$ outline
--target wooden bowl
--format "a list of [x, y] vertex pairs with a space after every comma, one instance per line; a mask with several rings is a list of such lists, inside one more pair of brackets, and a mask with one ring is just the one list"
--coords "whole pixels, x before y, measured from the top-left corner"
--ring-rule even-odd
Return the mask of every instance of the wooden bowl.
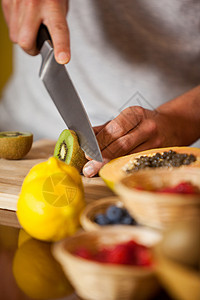
[[97, 213], [105, 213], [106, 209], [111, 205], [115, 205], [121, 208], [124, 207], [124, 203], [119, 199], [119, 197], [114, 196], [112, 197], [108, 197], [92, 202], [86, 206], [80, 217], [80, 222], [84, 230], [89, 231], [98, 230], [105, 226], [98, 225], [94, 220]]
[[124, 225], [124, 226], [107, 227], [97, 231], [83, 232], [77, 234], [69, 238], [54, 245], [53, 249], [53, 253], [55, 257], [61, 264], [65, 272], [75, 289], [77, 293], [81, 298], [89, 300], [128, 300], [133, 299], [141, 300], [148, 299], [156, 293], [159, 287], [153, 266], [148, 268], [131, 266], [107, 264], [92, 261], [84, 259], [73, 254], [78, 248], [85, 246], [90, 249], [96, 249], [100, 247], [113, 245], [131, 240], [135, 240], [144, 245], [151, 247], [158, 243], [162, 236], [156, 231], [151, 229], [134, 227]]
[[175, 261], [165, 256], [160, 245], [157, 245], [154, 250], [155, 261], [156, 263], [156, 271], [157, 275], [161, 282], [163, 286], [174, 299], [181, 300], [200, 300], [200, 273]]
[[[200, 189], [200, 169], [195, 168], [185, 168], [175, 169], [167, 169], [145, 170], [133, 173], [134, 174], [122, 179], [117, 185], [116, 183], [115, 191], [120, 197], [128, 210], [138, 223], [159, 229], [164, 230], [168, 228], [180, 220], [192, 219], [193, 218], [200, 215], [200, 195], [173, 194], [165, 193], [160, 193], [150, 190], [153, 190], [168, 186], [174, 186], [184, 181], [189, 181]], [[143, 190], [136, 189], [137, 185], [143, 188]]]

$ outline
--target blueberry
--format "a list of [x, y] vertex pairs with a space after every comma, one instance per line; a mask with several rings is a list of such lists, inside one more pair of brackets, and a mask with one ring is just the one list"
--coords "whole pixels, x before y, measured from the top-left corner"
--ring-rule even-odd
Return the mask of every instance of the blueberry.
[[121, 224], [128, 225], [132, 225], [133, 220], [130, 216], [126, 216], [122, 218], [121, 223]]
[[98, 214], [95, 216], [95, 220], [94, 221], [99, 225], [103, 225], [101, 226], [105, 225], [108, 225], [110, 223], [109, 220], [106, 215], [102, 214]]
[[108, 219], [112, 222], [116, 224], [118, 222], [120, 222], [120, 220], [123, 214], [123, 212], [121, 208], [113, 205], [111, 205], [111, 207], [110, 205], [106, 211], [106, 215]]
[[121, 221], [121, 224], [128, 225], [136, 225], [136, 221], [129, 215], [125, 216], [124, 216]]
[[120, 221], [121, 224], [130, 225], [136, 225], [137, 223], [133, 217], [129, 214], [128, 210], [124, 208], [123, 211], [123, 215], [121, 219], [121, 223]]

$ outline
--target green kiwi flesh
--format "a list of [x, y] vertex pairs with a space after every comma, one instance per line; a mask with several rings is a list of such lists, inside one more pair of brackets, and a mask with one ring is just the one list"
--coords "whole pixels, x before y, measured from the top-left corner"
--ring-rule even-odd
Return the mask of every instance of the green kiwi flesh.
[[77, 168], [79, 172], [81, 172], [84, 165], [87, 161], [84, 152], [81, 148], [79, 144], [78, 137], [74, 131], [73, 130], [65, 129], [61, 133], [55, 146], [54, 153], [54, 157], [55, 157], [69, 165], [71, 165]]
[[33, 134], [29, 132], [6, 131], [5, 131], [4, 132], [0, 132], [0, 158], [15, 160], [23, 158], [30, 150], [32, 146], [33, 140]]

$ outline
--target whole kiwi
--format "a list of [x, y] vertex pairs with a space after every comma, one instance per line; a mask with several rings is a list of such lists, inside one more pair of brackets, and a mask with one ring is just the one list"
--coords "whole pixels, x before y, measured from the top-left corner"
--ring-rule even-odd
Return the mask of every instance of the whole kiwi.
[[83, 167], [87, 161], [84, 152], [81, 148], [79, 144], [78, 136], [77, 135], [73, 130], [65, 129], [61, 133], [55, 146], [54, 152], [54, 156], [60, 160], [64, 161], [65, 163], [73, 166], [77, 168], [79, 172], [81, 172]]
[[32, 146], [33, 140], [33, 134], [29, 132], [8, 131], [3, 131], [5, 132], [0, 132], [0, 158], [15, 160], [23, 158], [30, 150]]

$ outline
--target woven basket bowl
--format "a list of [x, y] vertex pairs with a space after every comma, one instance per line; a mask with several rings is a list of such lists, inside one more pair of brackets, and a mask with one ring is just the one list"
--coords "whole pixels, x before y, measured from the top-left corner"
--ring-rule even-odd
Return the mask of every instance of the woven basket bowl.
[[133, 239], [149, 247], [153, 246], [159, 242], [161, 238], [160, 233], [151, 229], [145, 228], [133, 228], [124, 225], [124, 226], [107, 227], [97, 231], [83, 232], [79, 233], [74, 236], [69, 238], [54, 245], [53, 249], [53, 253], [55, 257], [60, 263], [79, 296], [84, 299], [91, 300], [128, 300], [133, 299], [141, 300], [148, 299], [157, 292], [159, 285], [154, 271], [154, 267], [146, 268], [122, 265], [106, 264], [92, 261], [84, 259], [73, 254], [76, 249], [82, 246], [92, 249], [96, 249], [99, 247], [114, 245], [120, 243]]
[[[120, 197], [125, 206], [138, 223], [163, 230], [167, 229], [175, 223], [181, 220], [186, 220], [195, 217], [200, 217], [200, 195], [173, 194], [165, 193], [158, 193], [149, 190], [170, 186], [174, 186], [184, 181], [188, 181], [200, 188], [200, 169], [185, 168], [173, 169], [142, 170], [124, 178], [116, 184], [115, 191]], [[143, 190], [139, 190], [135, 188], [137, 186], [143, 187]]]
[[162, 247], [158, 244], [154, 249], [154, 255], [156, 263], [156, 271], [157, 275], [161, 282], [163, 286], [174, 299], [181, 300], [200, 300], [200, 273], [192, 269], [174, 261], [163, 254]]
[[115, 196], [113, 197], [108, 197], [100, 199], [96, 201], [92, 202], [86, 206], [80, 217], [80, 222], [84, 230], [89, 231], [97, 230], [102, 229], [102, 226], [97, 224], [94, 220], [97, 213], [105, 213], [106, 209], [111, 205], [115, 205], [121, 208], [122, 207], [124, 207], [124, 203], [119, 199], [120, 198]]

